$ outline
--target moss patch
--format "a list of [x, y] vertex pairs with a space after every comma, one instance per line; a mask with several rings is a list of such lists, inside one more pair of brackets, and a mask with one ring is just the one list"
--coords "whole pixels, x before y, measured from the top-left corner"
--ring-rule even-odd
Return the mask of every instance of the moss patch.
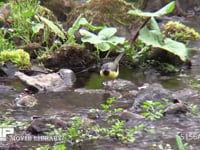
[[31, 65], [30, 61], [30, 57], [29, 54], [22, 49], [16, 49], [18, 50], [8, 51], [2, 51], [0, 54], [0, 62], [3, 64], [8, 61], [10, 61], [14, 64], [18, 66], [20, 68], [29, 68]]

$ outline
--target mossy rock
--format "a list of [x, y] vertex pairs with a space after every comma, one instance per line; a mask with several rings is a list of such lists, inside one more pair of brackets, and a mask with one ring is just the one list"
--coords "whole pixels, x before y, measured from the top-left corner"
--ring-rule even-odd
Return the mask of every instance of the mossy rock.
[[192, 28], [189, 27], [179, 22], [173, 21], [169, 21], [168, 23], [164, 25], [164, 29], [163, 33], [168, 37], [174, 40], [182, 42], [187, 44], [189, 42], [187, 41], [196, 40], [200, 38], [200, 34]]
[[94, 63], [95, 59], [92, 55], [91, 52], [80, 45], [76, 44], [72, 44], [74, 45], [64, 45], [53, 52], [51, 53], [43, 54], [43, 55], [40, 59], [46, 68], [52, 69], [55, 71], [59, 70], [61, 68], [69, 68], [76, 72], [80, 71], [88, 67]]
[[22, 49], [16, 49], [18, 50], [6, 51], [7, 50], [0, 52], [0, 62], [3, 64], [9, 61], [10, 61], [14, 64], [20, 68], [29, 68], [31, 65], [30, 58], [29, 54]]
[[129, 4], [122, 0], [91, 0], [91, 1], [80, 6], [79, 6], [71, 12], [68, 16], [67, 24], [69, 28], [70, 27], [71, 27], [77, 17], [81, 14], [90, 22], [94, 25], [104, 25], [108, 26], [117, 27], [118, 31], [117, 35], [126, 36], [124, 37], [130, 38], [134, 31], [142, 24], [143, 20], [142, 18], [134, 16], [127, 14], [128, 11], [134, 9], [133, 5]]

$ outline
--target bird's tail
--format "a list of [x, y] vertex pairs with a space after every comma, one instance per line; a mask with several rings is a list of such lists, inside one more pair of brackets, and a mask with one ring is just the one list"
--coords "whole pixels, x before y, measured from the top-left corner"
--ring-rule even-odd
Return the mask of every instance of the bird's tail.
[[119, 64], [119, 62], [124, 54], [125, 53], [121, 53], [115, 58], [114, 62], [115, 64]]

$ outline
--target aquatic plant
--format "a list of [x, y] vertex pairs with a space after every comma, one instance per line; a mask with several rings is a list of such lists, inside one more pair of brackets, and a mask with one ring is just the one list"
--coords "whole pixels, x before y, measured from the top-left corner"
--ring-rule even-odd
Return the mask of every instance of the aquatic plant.
[[145, 117], [151, 119], [149, 120], [154, 120], [159, 119], [163, 117], [164, 108], [165, 106], [158, 101], [153, 102], [155, 101], [153, 101], [147, 100], [143, 102], [141, 106], [141, 108], [145, 109], [143, 110], [145, 111], [140, 114]]
[[16, 49], [18, 50], [7, 51], [7, 50], [0, 52], [0, 62], [3, 64], [8, 61], [10, 61], [14, 64], [21, 68], [29, 68], [31, 65], [30, 58], [29, 54], [22, 49]]
[[[118, 118], [114, 119], [111, 123], [109, 118], [106, 118], [104, 121], [108, 123], [107, 127], [99, 125], [93, 122], [90, 122], [89, 120], [85, 122], [83, 118], [78, 116], [74, 116], [69, 119], [70, 121], [66, 130], [60, 129], [56, 129], [55, 127], [54, 131], [47, 133], [48, 134], [53, 135], [57, 135], [62, 136], [64, 140], [62, 144], [58, 144], [58, 147], [65, 147], [66, 149], [65, 144], [66, 142], [71, 144], [72, 145], [77, 145], [81, 146], [81, 144], [85, 141], [92, 140], [90, 141], [107, 138], [108, 137], [112, 139], [113, 138], [118, 141], [124, 144], [128, 143], [132, 143], [134, 142], [136, 138], [136, 134], [145, 128], [145, 126], [144, 125], [140, 125], [130, 128], [126, 128], [124, 127], [125, 123], [125, 121], [117, 119]], [[116, 107], [113, 111], [111, 110], [115, 100], [115, 98], [109, 98], [105, 104], [100, 106], [103, 108], [104, 114], [105, 112], [108, 116], [117, 114], [120, 111], [115, 111], [119, 109], [117, 108]], [[40, 147], [38, 149], [44, 150], [48, 149], [53, 147], [52, 146], [47, 145]], [[102, 110], [95, 109], [97, 114], [98, 113]]]
[[174, 40], [179, 41], [184, 43], [188, 43], [188, 41], [193, 40], [199, 39], [200, 38], [200, 34], [192, 28], [189, 27], [179, 22], [174, 21], [170, 21], [164, 25], [163, 32], [166, 36]]

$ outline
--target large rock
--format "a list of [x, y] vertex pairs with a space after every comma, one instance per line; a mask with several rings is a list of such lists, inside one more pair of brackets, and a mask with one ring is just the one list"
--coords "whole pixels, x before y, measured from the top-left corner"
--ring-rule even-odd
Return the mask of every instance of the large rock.
[[15, 77], [16, 76], [27, 85], [35, 88], [39, 90], [37, 91], [48, 91], [46, 92], [54, 91], [52, 92], [62, 91], [72, 87], [75, 80], [75, 75], [73, 71], [69, 69], [62, 69], [57, 73], [42, 74], [33, 76], [29, 76], [19, 71], [15, 73]]

